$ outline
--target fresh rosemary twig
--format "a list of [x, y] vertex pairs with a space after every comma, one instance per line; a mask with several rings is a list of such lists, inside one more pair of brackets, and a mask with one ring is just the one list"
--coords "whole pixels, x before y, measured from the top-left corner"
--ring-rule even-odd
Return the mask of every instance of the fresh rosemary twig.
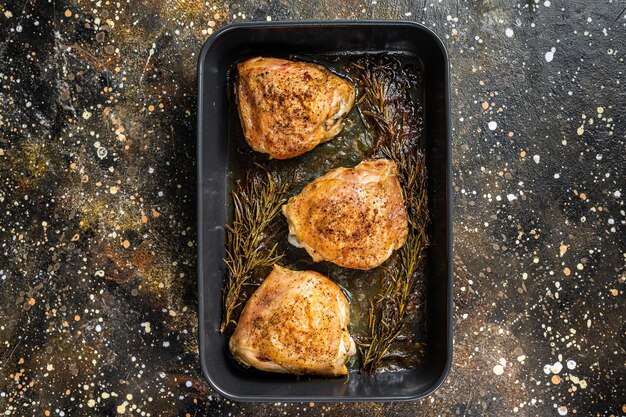
[[424, 156], [418, 149], [421, 130], [421, 119], [410, 95], [410, 89], [415, 83], [418, 77], [404, 69], [396, 59], [383, 55], [363, 58], [353, 63], [353, 72], [361, 87], [362, 93], [358, 107], [364, 123], [374, 137], [371, 157], [383, 157], [396, 161], [405, 201], [409, 226], [407, 241], [399, 253], [399, 262], [389, 267], [383, 276], [380, 289], [375, 300], [370, 302], [369, 317], [370, 333], [366, 340], [360, 340], [362, 359], [361, 371], [370, 374], [375, 373], [380, 367], [394, 341], [398, 339], [404, 325], [411, 296], [414, 292], [428, 241], [426, 230], [429, 222], [427, 203], [426, 170]]
[[280, 177], [267, 171], [258, 170], [248, 173], [245, 179], [237, 184], [236, 188], [232, 193], [234, 209], [234, 218], [231, 224], [227, 226], [227, 256], [225, 260], [228, 269], [226, 283], [223, 295], [223, 318], [220, 328], [220, 332], [224, 332], [230, 324], [236, 324], [240, 306], [244, 303], [243, 290], [248, 283], [255, 269], [272, 265], [282, 258], [283, 254], [277, 252], [277, 243], [270, 244], [278, 230], [274, 220], [280, 212], [282, 204], [286, 202], [286, 196], [289, 184]]

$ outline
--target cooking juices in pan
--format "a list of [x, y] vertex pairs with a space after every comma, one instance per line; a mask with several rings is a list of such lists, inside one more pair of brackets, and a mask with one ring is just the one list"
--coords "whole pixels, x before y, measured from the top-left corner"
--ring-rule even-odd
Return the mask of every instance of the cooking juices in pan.
[[[388, 100], [387, 108], [396, 111], [391, 117], [405, 120], [394, 120], [400, 135], [393, 140], [404, 141], [410, 153], [420, 155], [424, 153], [422, 104], [423, 96], [421, 69], [417, 67], [414, 60], [402, 55], [362, 53], [345, 55], [299, 55], [280, 57], [296, 61], [314, 62], [353, 82], [357, 89], [357, 103], [343, 122], [344, 128], [338, 136], [297, 157], [283, 160], [270, 159], [264, 154], [253, 151], [244, 138], [234, 91], [237, 80], [236, 65], [231, 67], [228, 79], [228, 128], [229, 134], [228, 149], [229, 159], [228, 184], [229, 198], [239, 182], [244, 182], [249, 174], [266, 170], [269, 174], [288, 182], [286, 198], [296, 195], [310, 182], [337, 167], [352, 167], [369, 158], [387, 156], [378, 146], [384, 138], [365, 97], [369, 93]], [[288, 230], [285, 218], [278, 214], [273, 227], [278, 228], [266, 246], [272, 247], [276, 244], [276, 253], [284, 255], [278, 264], [299, 271], [313, 270], [327, 276], [341, 287], [350, 303], [350, 333], [361, 347], [347, 365], [350, 370], [366, 373], [401, 371], [416, 368], [423, 359], [428, 342], [425, 321], [426, 300], [425, 294], [424, 262], [420, 263], [413, 276], [414, 284], [409, 296], [402, 300], [394, 299], [383, 301], [387, 308], [407, 309], [398, 332], [384, 357], [373, 362], [375, 350], [385, 348], [380, 346], [373, 348], [367, 360], [368, 345], [371, 341], [370, 314], [377, 314], [375, 305], [380, 296], [381, 284], [389, 279], [389, 271], [400, 268], [402, 261], [402, 250], [398, 250], [381, 266], [366, 271], [340, 267], [330, 262], [314, 262], [304, 249], [294, 247], [287, 240]], [[271, 271], [271, 266], [254, 269], [249, 285], [244, 286], [241, 306], [233, 311], [236, 320], [244, 303]], [[389, 321], [389, 325], [398, 325], [397, 318], [384, 316], [381, 321]], [[235, 325], [225, 326], [225, 336], [230, 337]], [[409, 96], [400, 95], [394, 88], [404, 89]], [[230, 210], [228, 222], [232, 223], [234, 211]], [[399, 280], [405, 280], [405, 276], [399, 274]], [[392, 305], [393, 300], [403, 305]], [[424, 159], [418, 159], [418, 163], [424, 164]], [[410, 195], [405, 200], [416, 198]], [[421, 209], [427, 211], [425, 204]]]

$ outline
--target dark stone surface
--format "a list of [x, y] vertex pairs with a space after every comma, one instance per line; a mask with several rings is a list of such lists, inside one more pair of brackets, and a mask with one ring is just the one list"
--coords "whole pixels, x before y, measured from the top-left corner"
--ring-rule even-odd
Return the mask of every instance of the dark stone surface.
[[[625, 199], [626, 91], [626, 12], [620, 0], [480, 1], [249, 1], [234, 3], [189, 0], [99, 1], [24, 0], [0, 2], [0, 411], [10, 415], [151, 415], [474, 416], [626, 415], [624, 283], [626, 279]], [[236, 404], [216, 396], [200, 375], [196, 340], [195, 227], [195, 65], [201, 45], [213, 30], [233, 21], [267, 19], [393, 18], [422, 21], [445, 39], [451, 59], [454, 141], [456, 316], [454, 368], [444, 386], [430, 398], [418, 402], [387, 404]]]

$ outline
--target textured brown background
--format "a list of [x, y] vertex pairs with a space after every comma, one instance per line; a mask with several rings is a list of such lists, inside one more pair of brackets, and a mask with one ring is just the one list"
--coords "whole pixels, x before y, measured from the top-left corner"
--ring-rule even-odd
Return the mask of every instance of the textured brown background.
[[[151, 415], [464, 416], [626, 415], [624, 292], [626, 253], [625, 225], [626, 65], [626, 4], [619, 0], [565, 0], [508, 2], [502, 0], [328, 1], [116, 1], [0, 0], [0, 411], [10, 415], [38, 416]], [[456, 287], [454, 368], [443, 388], [426, 400], [392, 404], [236, 404], [214, 395], [200, 374], [197, 348], [195, 249], [195, 138], [196, 60], [202, 43], [217, 29], [231, 22], [271, 19], [406, 19], [422, 22], [442, 36], [450, 54], [452, 83]]]

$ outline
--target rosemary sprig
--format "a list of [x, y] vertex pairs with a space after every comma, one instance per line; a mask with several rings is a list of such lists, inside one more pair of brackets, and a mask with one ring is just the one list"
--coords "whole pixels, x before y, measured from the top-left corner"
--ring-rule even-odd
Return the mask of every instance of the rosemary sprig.
[[365, 57], [353, 63], [352, 70], [363, 91], [358, 106], [363, 122], [374, 137], [371, 157], [383, 157], [396, 161], [406, 206], [409, 226], [407, 241], [399, 253], [399, 263], [390, 266], [382, 278], [380, 289], [375, 299], [370, 302], [369, 317], [369, 336], [359, 342], [362, 358], [361, 371], [373, 375], [380, 367], [394, 341], [398, 339], [405, 323], [411, 296], [415, 290], [428, 241], [426, 230], [429, 222], [426, 181], [427, 175], [424, 157], [418, 148], [421, 131], [421, 119], [410, 95], [410, 90], [417, 81], [416, 75], [405, 70], [397, 60], [385, 55]]
[[278, 176], [265, 170], [256, 170], [248, 173], [243, 181], [238, 182], [236, 189], [232, 193], [234, 209], [234, 220], [226, 227], [227, 233], [227, 256], [225, 260], [228, 270], [223, 296], [223, 318], [220, 328], [222, 333], [232, 324], [236, 324], [241, 305], [245, 302], [243, 290], [252, 277], [255, 269], [272, 265], [282, 258], [283, 254], [278, 252], [276, 243], [271, 243], [278, 230], [277, 226], [274, 221], [286, 200], [289, 183]]

